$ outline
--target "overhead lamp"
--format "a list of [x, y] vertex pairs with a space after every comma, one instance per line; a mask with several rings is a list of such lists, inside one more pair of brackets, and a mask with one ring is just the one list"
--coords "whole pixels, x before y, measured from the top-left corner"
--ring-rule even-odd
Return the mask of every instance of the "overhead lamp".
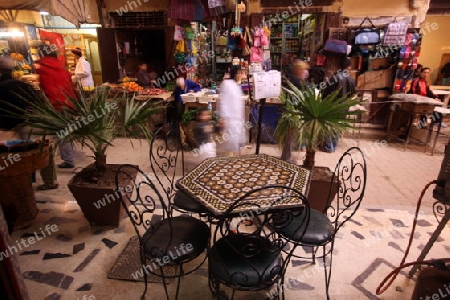
[[49, 15], [49, 12], [43, 11], [41, 11], [40, 14], [41, 16], [45, 16]]
[[0, 32], [0, 37], [22, 37], [24, 36], [24, 32], [17, 31], [13, 31], [11, 32]]
[[237, 5], [238, 10], [240, 13], [244, 13], [246, 10], [246, 5], [244, 1], [239, 1], [239, 3]]

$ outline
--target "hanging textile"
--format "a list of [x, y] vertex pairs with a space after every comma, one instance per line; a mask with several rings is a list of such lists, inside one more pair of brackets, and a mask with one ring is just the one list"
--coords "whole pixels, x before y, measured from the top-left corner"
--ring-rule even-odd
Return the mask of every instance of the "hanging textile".
[[206, 9], [200, 0], [171, 0], [169, 5], [168, 16], [169, 18], [182, 20], [193, 21], [200, 21], [205, 19], [207, 15]]
[[72, 23], [78, 28], [79, 28], [82, 23], [87, 23], [94, 24], [99, 23], [99, 19], [97, 3], [95, 0], [11, 0], [7, 1], [3, 1], [0, 5], [0, 10], [11, 9], [22, 10], [45, 11], [49, 12], [52, 16], [59, 16]]
[[41, 40], [42, 41], [50, 45], [55, 45], [57, 49], [57, 57], [63, 67], [66, 63], [65, 56], [65, 48], [64, 39], [62, 35], [58, 33], [46, 31], [41, 29], [40, 28], [39, 32]]
[[208, 8], [213, 8], [223, 6], [225, 6], [225, 1], [223, 0], [209, 0], [207, 1], [208, 5]]

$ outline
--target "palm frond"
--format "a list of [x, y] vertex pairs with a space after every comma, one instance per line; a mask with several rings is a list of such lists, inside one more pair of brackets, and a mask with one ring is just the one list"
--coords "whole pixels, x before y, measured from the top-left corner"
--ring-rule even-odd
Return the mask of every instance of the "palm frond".
[[55, 135], [64, 143], [76, 142], [92, 151], [94, 158], [105, 157], [107, 148], [112, 145], [113, 140], [120, 134], [133, 138], [139, 138], [143, 135], [149, 142], [152, 136], [147, 127], [147, 119], [159, 109], [155, 104], [139, 103], [132, 99], [127, 99], [125, 94], [110, 98], [107, 87], [97, 87], [94, 93], [89, 97], [81, 90], [65, 95], [66, 104], [59, 112], [46, 97], [41, 98], [35, 95], [30, 95], [25, 100], [29, 107], [25, 109], [7, 103], [5, 107], [0, 107], [0, 111], [9, 116], [20, 118], [26, 117], [22, 126], [29, 126], [33, 128], [33, 135]]
[[330, 136], [342, 136], [343, 133], [352, 128], [352, 121], [347, 117], [350, 115], [357, 115], [362, 113], [362, 111], [349, 111], [349, 108], [361, 102], [355, 97], [350, 98], [338, 96], [338, 90], [325, 97], [320, 93], [316, 94], [316, 91], [312, 87], [306, 86], [300, 89], [287, 80], [287, 87], [283, 87], [283, 90], [280, 99], [283, 104], [283, 113], [279, 121], [275, 132], [278, 142], [281, 143], [284, 135], [288, 133], [288, 130], [293, 130], [297, 133], [298, 142], [311, 149], [315, 149], [318, 144], [323, 142]]

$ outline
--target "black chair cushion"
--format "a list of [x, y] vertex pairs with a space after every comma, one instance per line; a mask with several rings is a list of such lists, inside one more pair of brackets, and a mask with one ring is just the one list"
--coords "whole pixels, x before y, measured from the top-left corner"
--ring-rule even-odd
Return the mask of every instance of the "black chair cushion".
[[298, 229], [300, 225], [304, 223], [304, 213], [297, 217], [284, 228], [280, 228], [276, 231], [284, 236], [296, 242], [309, 245], [315, 245], [319, 246], [327, 243], [332, 240], [334, 233], [334, 228], [326, 215], [316, 210], [312, 209], [310, 211], [310, 221], [307, 229], [305, 233], [302, 238], [302, 234], [304, 230], [304, 225], [299, 229]]
[[209, 242], [210, 236], [210, 229], [205, 223], [195, 218], [184, 216], [178, 216], [164, 219], [156, 223], [144, 234], [143, 238], [144, 248], [145, 252], [149, 258], [161, 258], [165, 259], [169, 258], [170, 263], [179, 263], [196, 257], [202, 253], [206, 248]]
[[217, 241], [211, 248], [208, 260], [209, 271], [211, 276], [228, 286], [243, 290], [253, 288], [272, 286], [274, 278], [282, 273], [281, 267], [281, 257], [279, 249], [268, 240], [262, 237], [248, 236], [237, 234], [231, 234]]
[[179, 208], [190, 212], [199, 213], [206, 213], [206, 209], [191, 197], [185, 193], [180, 191], [177, 191], [174, 198], [174, 205]]

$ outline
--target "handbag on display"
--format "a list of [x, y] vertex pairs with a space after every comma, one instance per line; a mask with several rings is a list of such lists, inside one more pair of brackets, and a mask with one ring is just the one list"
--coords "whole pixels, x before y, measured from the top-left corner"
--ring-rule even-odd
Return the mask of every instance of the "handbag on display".
[[250, 62], [262, 62], [263, 60], [263, 52], [261, 48], [253, 46], [250, 50], [251, 51], [250, 58]]
[[254, 41], [253, 46], [256, 47], [260, 47], [262, 46], [261, 42], [261, 38], [263, 34], [263, 29], [259, 28], [258, 27], [255, 31], [254, 36]]
[[183, 39], [182, 35], [181, 26], [177, 25], [175, 27], [174, 35], [174, 39], [175, 41], [179, 41]]
[[268, 46], [269, 44], [269, 39], [267, 35], [265, 30], [263, 30], [265, 29], [261, 30], [261, 36], [260, 40], [261, 46]]
[[369, 21], [372, 26], [373, 27], [359, 28], [355, 30], [354, 44], [357, 45], [375, 45], [380, 43], [381, 42], [380, 37], [380, 29], [375, 27], [374, 25], [370, 19], [366, 17], [362, 22], [360, 25], [361, 27], [365, 21]]
[[333, 55], [347, 55], [347, 43], [346, 41], [329, 38], [325, 43], [324, 47], [323, 48], [323, 52], [324, 54]]
[[402, 45], [405, 43], [406, 33], [408, 28], [408, 24], [405, 22], [397, 22], [395, 19], [394, 22], [390, 23], [387, 28], [384, 37], [383, 42], [383, 46], [391, 46]]
[[327, 58], [323, 53], [319, 52], [318, 54], [317, 52], [316, 61], [316, 65], [319, 66], [325, 66], [326, 64], [326, 60]]
[[242, 39], [244, 46], [243, 44], [242, 51], [242, 56], [249, 56], [251, 54], [249, 44], [248, 36], [247, 31], [248, 28], [247, 27], [244, 34], [244, 38]]

